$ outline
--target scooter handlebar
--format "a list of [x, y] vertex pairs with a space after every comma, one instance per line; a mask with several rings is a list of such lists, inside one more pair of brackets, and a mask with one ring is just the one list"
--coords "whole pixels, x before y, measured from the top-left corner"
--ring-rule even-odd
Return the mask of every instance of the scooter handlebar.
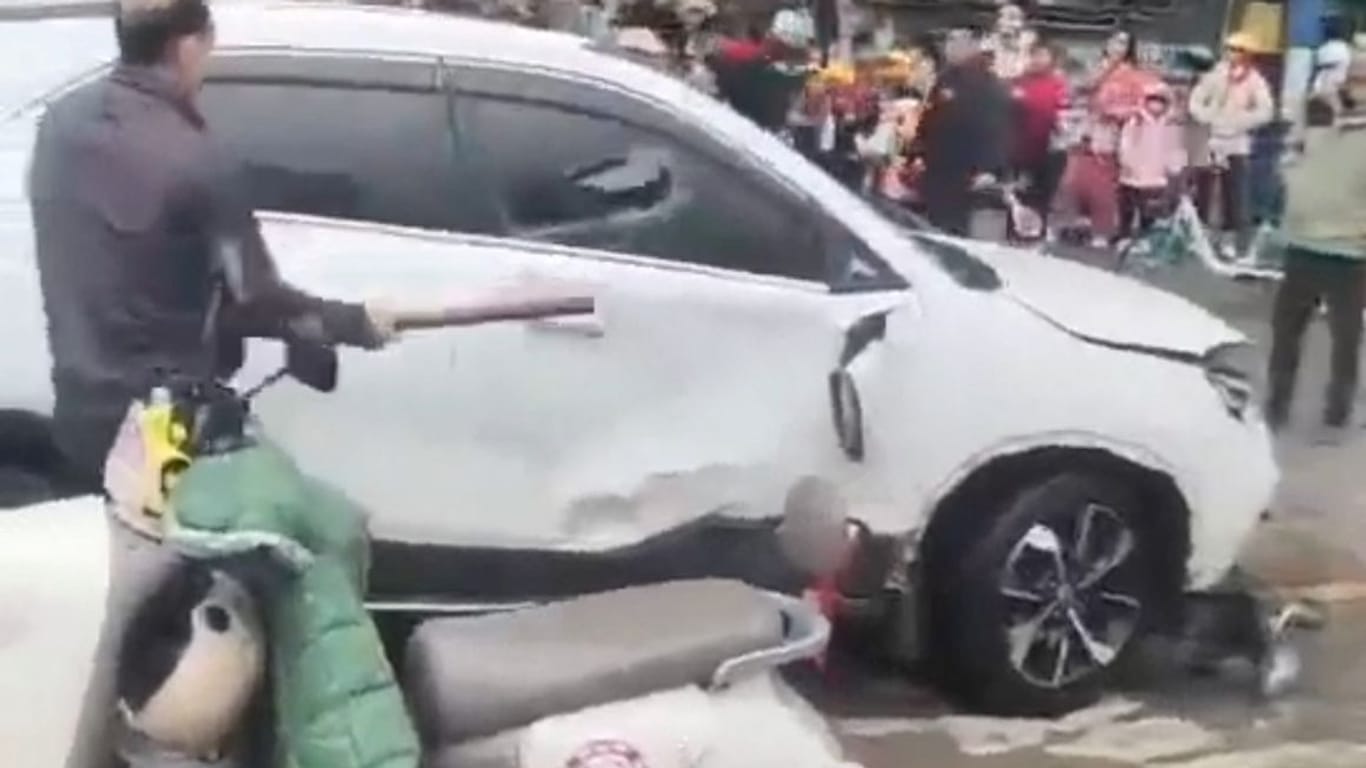
[[395, 319], [395, 328], [400, 331], [469, 326], [505, 321], [530, 320], [594, 314], [596, 307], [594, 297], [581, 295], [557, 295], [509, 299], [497, 299], [466, 303], [428, 310], [411, 310], [398, 312]]

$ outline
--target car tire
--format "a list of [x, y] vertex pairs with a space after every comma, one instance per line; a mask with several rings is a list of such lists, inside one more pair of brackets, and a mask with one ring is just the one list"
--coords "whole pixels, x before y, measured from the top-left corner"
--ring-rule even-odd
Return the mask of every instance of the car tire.
[[981, 530], [954, 537], [959, 552], [940, 553], [941, 570], [933, 611], [950, 692], [975, 711], [1006, 716], [1057, 716], [1095, 702], [1115, 670], [1122, 667], [1155, 616], [1152, 542], [1136, 497], [1117, 482], [1080, 474], [1063, 474], [1024, 486], [985, 519]]
[[16, 508], [51, 500], [59, 496], [59, 490], [49, 477], [24, 467], [12, 466], [0, 466], [0, 510]]

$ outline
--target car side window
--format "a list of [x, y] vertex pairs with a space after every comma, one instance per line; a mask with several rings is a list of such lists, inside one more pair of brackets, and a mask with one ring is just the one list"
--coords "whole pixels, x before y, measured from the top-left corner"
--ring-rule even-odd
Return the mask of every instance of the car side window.
[[484, 171], [502, 202], [510, 234], [526, 238], [755, 273], [821, 281], [825, 279], [825, 261], [813, 227], [808, 226], [800, 207], [754, 181], [751, 177], [668, 135], [606, 115], [545, 102], [479, 95], [460, 95], [463, 143], [483, 158]]
[[455, 177], [453, 142], [444, 95], [434, 91], [330, 86], [322, 83], [227, 80], [207, 82], [200, 103], [208, 125], [221, 144], [241, 162], [253, 204], [258, 209], [404, 226], [461, 231], [490, 231], [494, 226], [486, 205], [468, 205], [468, 187]]

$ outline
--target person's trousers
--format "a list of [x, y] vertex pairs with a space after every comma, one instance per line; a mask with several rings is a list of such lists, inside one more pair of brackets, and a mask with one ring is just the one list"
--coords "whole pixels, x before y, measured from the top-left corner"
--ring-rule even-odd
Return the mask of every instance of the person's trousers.
[[[1166, 187], [1152, 188], [1142, 188], [1124, 185], [1119, 188], [1119, 236], [1125, 238], [1133, 237], [1137, 233], [1146, 232], [1157, 219], [1167, 193]], [[1137, 231], [1134, 226], [1135, 221], [1139, 222]]]
[[866, 167], [858, 158], [846, 153], [833, 151], [822, 154], [819, 162], [823, 169], [835, 179], [848, 188], [857, 192], [862, 190], [866, 175]]
[[73, 494], [97, 494], [103, 492], [105, 462], [127, 414], [127, 403], [85, 402], [70, 405], [59, 395], [54, 414], [54, 438], [63, 461], [58, 479], [61, 491]]
[[1028, 181], [1020, 196], [1021, 202], [1038, 212], [1046, 223], [1068, 163], [1066, 152], [1050, 152], [1021, 166], [1017, 171]]
[[1119, 216], [1118, 205], [1118, 165], [1115, 156], [1110, 154], [1099, 154], [1088, 151], [1075, 151], [1070, 156], [1058, 196], [1058, 207], [1061, 213], [1072, 215], [1084, 214], [1089, 218], [1093, 237], [1111, 239], [1118, 233]]
[[1221, 231], [1235, 233], [1239, 250], [1246, 247], [1250, 234], [1249, 200], [1250, 196], [1250, 180], [1247, 156], [1232, 156], [1227, 159], [1227, 168], [1205, 167], [1197, 169], [1194, 175], [1195, 189], [1195, 203], [1203, 221], [1210, 227], [1213, 218], [1214, 187], [1217, 181], [1220, 186], [1220, 212], [1219, 219]]
[[1274, 426], [1283, 425], [1288, 419], [1296, 382], [1305, 330], [1320, 302], [1326, 300], [1332, 340], [1331, 367], [1323, 420], [1328, 426], [1343, 426], [1351, 419], [1359, 372], [1359, 350], [1363, 329], [1363, 310], [1366, 306], [1366, 262], [1327, 255], [1299, 248], [1287, 248], [1285, 273], [1276, 297], [1273, 313], [1273, 339], [1269, 366], [1268, 421]]
[[926, 217], [933, 226], [953, 235], [966, 237], [970, 235], [972, 213], [974, 198], [971, 188], [971, 180], [966, 178], [949, 180], [924, 177], [921, 188]]

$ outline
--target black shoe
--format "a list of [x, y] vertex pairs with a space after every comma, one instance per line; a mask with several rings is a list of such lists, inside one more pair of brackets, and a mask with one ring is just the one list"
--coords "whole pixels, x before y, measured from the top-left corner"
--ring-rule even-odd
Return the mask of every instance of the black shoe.
[[1351, 409], [1345, 408], [1338, 408], [1330, 407], [1324, 415], [1323, 424], [1326, 428], [1333, 429], [1345, 429], [1351, 421], [1352, 417]]

